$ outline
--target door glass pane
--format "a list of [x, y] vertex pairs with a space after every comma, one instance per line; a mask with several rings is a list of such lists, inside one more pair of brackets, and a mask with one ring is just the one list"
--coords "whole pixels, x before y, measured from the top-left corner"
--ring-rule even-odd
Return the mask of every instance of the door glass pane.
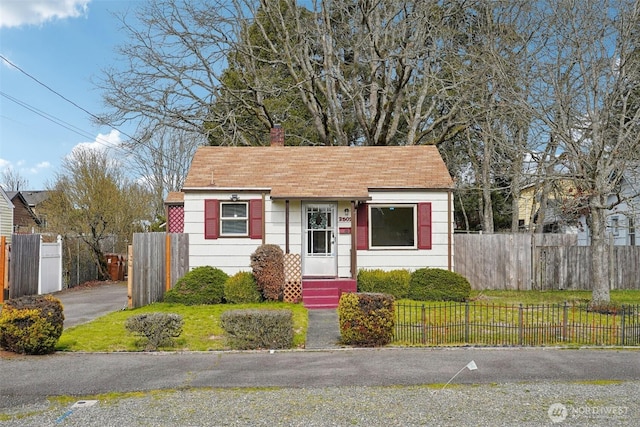
[[316, 206], [308, 206], [306, 213], [306, 225], [307, 229], [306, 234], [307, 239], [306, 246], [307, 254], [314, 255], [330, 255], [332, 252], [332, 240], [334, 215], [332, 207]]

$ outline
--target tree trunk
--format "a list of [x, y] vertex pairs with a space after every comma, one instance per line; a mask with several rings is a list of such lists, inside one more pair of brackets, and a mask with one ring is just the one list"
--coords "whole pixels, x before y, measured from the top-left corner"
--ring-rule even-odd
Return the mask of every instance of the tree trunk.
[[603, 208], [592, 207], [589, 219], [589, 227], [592, 232], [591, 239], [591, 244], [592, 260], [590, 268], [592, 287], [592, 302], [594, 305], [610, 303], [610, 287], [608, 269], [609, 269], [608, 260], [608, 243], [605, 237], [604, 212]]

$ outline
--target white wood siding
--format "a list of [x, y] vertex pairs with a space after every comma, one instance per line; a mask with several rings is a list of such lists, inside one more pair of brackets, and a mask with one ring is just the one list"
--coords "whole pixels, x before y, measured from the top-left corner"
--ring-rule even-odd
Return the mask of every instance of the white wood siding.
[[13, 205], [4, 192], [0, 195], [0, 236], [5, 236], [7, 243], [11, 243], [11, 238], [13, 231], [14, 214], [14, 209]]
[[[380, 268], [385, 270], [402, 269], [413, 270], [424, 267], [448, 268], [449, 259], [448, 225], [452, 227], [453, 221], [449, 221], [447, 217], [451, 210], [447, 208], [448, 197], [446, 192], [374, 192], [370, 204], [379, 204], [432, 202], [432, 250], [409, 249], [405, 250], [358, 250], [358, 269]], [[228, 274], [234, 274], [239, 271], [250, 271], [250, 256], [263, 241], [246, 237], [240, 238], [232, 238], [204, 239], [204, 199], [229, 200], [229, 193], [186, 193], [184, 198], [184, 232], [190, 234], [190, 267], [209, 266], [219, 267]], [[285, 202], [281, 200], [273, 201], [266, 194], [264, 206], [265, 243], [278, 245], [285, 251]], [[302, 254], [303, 250], [302, 230], [303, 216], [301, 201], [289, 201], [289, 247], [291, 253]], [[338, 277], [351, 277], [351, 234], [341, 234], [337, 232]], [[337, 205], [337, 216], [344, 216], [345, 209], [349, 209], [349, 215], [354, 218], [350, 201], [340, 201]], [[242, 202], [251, 199], [262, 199], [262, 193], [238, 193]]]
[[381, 269], [385, 270], [404, 269], [413, 270], [426, 267], [447, 269], [449, 261], [448, 251], [449, 247], [448, 228], [453, 226], [453, 219], [448, 220], [449, 212], [453, 213], [453, 206], [448, 210], [448, 192], [375, 192], [371, 194], [372, 199], [368, 204], [392, 204], [428, 202], [432, 202], [432, 249], [425, 250], [415, 249], [392, 250], [380, 249], [358, 250], [358, 269]]

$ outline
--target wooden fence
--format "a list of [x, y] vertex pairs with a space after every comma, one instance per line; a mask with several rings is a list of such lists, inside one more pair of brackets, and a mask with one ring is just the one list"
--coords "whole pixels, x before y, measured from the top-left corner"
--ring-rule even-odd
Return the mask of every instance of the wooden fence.
[[[454, 259], [455, 271], [467, 277], [471, 283], [473, 289], [512, 290], [553, 290], [558, 289], [591, 290], [590, 278], [591, 246], [576, 246], [577, 240], [576, 235], [559, 235], [553, 234], [535, 235], [523, 234], [484, 234], [480, 235], [456, 234], [454, 242], [455, 248]], [[610, 246], [606, 266], [611, 289], [640, 289], [640, 246]]]
[[188, 234], [166, 233], [133, 233], [133, 244], [129, 250], [129, 273], [128, 278], [129, 292], [129, 308], [141, 307], [162, 300], [165, 291], [171, 288], [189, 269], [189, 241]]
[[[3, 288], [3, 297], [16, 298], [27, 295], [35, 295], [55, 292], [62, 290], [62, 244], [60, 236], [54, 243], [44, 243], [40, 234], [13, 234], [9, 251], [4, 248], [0, 249], [10, 255], [4, 258], [8, 264], [8, 274], [2, 278]], [[7, 287], [9, 292], [4, 292]]]

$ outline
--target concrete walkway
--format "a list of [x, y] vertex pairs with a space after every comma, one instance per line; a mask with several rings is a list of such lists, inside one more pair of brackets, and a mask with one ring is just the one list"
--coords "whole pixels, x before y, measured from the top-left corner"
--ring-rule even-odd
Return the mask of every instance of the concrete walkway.
[[308, 310], [308, 323], [306, 349], [333, 349], [341, 347], [339, 343], [341, 338], [339, 328], [337, 309], [325, 309], [321, 310]]

